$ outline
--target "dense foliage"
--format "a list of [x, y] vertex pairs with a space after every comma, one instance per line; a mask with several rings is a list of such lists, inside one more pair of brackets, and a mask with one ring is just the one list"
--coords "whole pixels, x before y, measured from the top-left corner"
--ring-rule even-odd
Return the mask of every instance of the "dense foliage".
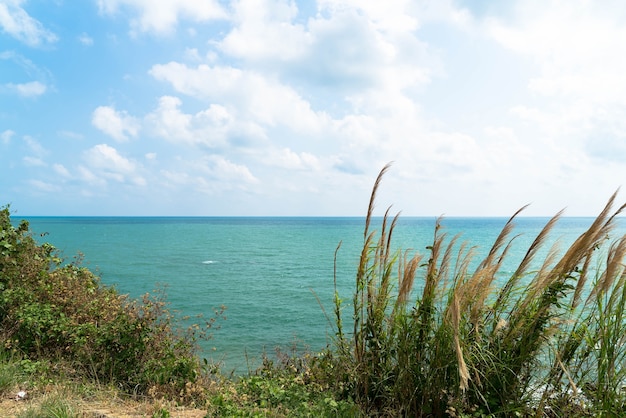
[[207, 411], [207, 416], [354, 416], [360, 413], [353, 402], [339, 399], [319, 374], [320, 385], [311, 376], [309, 357], [298, 354], [268, 357], [262, 367], [247, 376], [228, 378], [221, 374], [216, 366], [199, 359], [196, 342], [200, 338], [206, 338], [215, 320], [221, 317], [222, 307], [201, 327], [195, 324], [184, 328], [168, 309], [163, 295], [156, 297], [147, 294], [140, 300], [133, 300], [102, 284], [97, 276], [80, 265], [80, 260], [65, 264], [53, 246], [47, 243], [39, 245], [33, 237], [26, 221], [15, 226], [11, 223], [9, 207], [0, 210], [0, 395], [6, 398], [9, 391], [27, 389], [29, 393], [36, 393], [39, 399], [18, 416], [45, 416], [72, 417], [81, 416], [81, 402], [75, 396], [93, 398], [94, 391], [107, 393], [113, 388], [112, 403], [119, 403], [119, 398], [153, 402], [145, 410], [154, 417], [168, 417], [171, 404], [201, 407]]
[[28, 223], [24, 220], [15, 228], [10, 221], [9, 207], [0, 210], [0, 349], [31, 362], [50, 361], [65, 374], [88, 377], [103, 383], [110, 382], [136, 393], [174, 393], [193, 398], [193, 383], [203, 376], [202, 366], [198, 359], [196, 347], [197, 327], [184, 332], [175, 326], [175, 321], [162, 298], [146, 296], [140, 301], [131, 300], [120, 294], [113, 288], [102, 285], [96, 276], [77, 262], [64, 264], [51, 244], [38, 245], [29, 231]]

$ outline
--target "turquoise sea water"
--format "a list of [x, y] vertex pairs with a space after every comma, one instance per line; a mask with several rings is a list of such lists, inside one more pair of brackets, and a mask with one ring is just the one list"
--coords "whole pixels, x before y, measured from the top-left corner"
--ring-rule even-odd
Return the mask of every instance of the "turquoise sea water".
[[[257, 365], [262, 351], [272, 352], [276, 346], [288, 346], [296, 341], [299, 346], [317, 350], [326, 346], [333, 332], [318, 302], [318, 297], [330, 315], [332, 311], [334, 253], [338, 243], [342, 242], [337, 261], [339, 291], [347, 302], [351, 299], [356, 268], [363, 238], [364, 218], [256, 218], [130, 217], [29, 217], [28, 221], [38, 240], [53, 243], [69, 261], [79, 252], [84, 255], [84, 265], [101, 275], [103, 283], [116, 286], [120, 292], [136, 297], [165, 284], [171, 307], [185, 315], [203, 314], [210, 318], [215, 307], [226, 305], [226, 320], [220, 321], [212, 339], [203, 345], [203, 356], [224, 363], [224, 369], [242, 372]], [[449, 218], [443, 220], [443, 231], [451, 235], [462, 232], [462, 238], [478, 248], [478, 253], [485, 255], [507, 218]], [[416, 250], [424, 254], [433, 237], [435, 218], [401, 218], [395, 233], [395, 242], [399, 248]], [[518, 218], [514, 234], [520, 234], [513, 247], [508, 268], [512, 270], [514, 261], [519, 261], [548, 218]], [[590, 225], [592, 218], [563, 218], [552, 233], [553, 240], [560, 239], [563, 249]], [[615, 236], [625, 232], [621, 226]], [[372, 226], [378, 229], [380, 219]], [[347, 309], [346, 320], [352, 317]]]

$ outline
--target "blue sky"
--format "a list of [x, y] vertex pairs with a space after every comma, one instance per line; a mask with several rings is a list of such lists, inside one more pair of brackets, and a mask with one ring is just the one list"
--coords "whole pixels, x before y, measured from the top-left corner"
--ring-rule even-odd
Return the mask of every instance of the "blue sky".
[[506, 216], [530, 202], [526, 215], [550, 215], [565, 207], [568, 216], [595, 215], [626, 178], [626, 9], [621, 1], [509, 1], [321, 0], [317, 1], [259, 0], [224, 1], [212, 0], [0, 0], [0, 205], [9, 204], [18, 215], [260, 215], [327, 216], [364, 215], [374, 177], [387, 162], [395, 161], [380, 190], [379, 210], [391, 204], [408, 216]]

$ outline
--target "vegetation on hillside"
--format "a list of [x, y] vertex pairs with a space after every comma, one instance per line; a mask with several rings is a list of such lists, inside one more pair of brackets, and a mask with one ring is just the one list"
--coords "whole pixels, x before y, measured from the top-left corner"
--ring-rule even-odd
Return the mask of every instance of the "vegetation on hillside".
[[[22, 388], [39, 395], [38, 410], [27, 416], [79, 416], [80, 402], [45, 392], [60, 383], [89, 398], [96, 392], [114, 393], [113, 397], [151, 402], [148, 414], [164, 418], [177, 406], [195, 406], [208, 416], [448, 416], [453, 417], [522, 416], [626, 416], [626, 267], [626, 236], [613, 236], [617, 217], [626, 205], [612, 211], [614, 195], [590, 227], [563, 252], [544, 246], [561, 213], [549, 220], [512, 273], [504, 270], [513, 243], [515, 214], [507, 223], [484, 258], [476, 259], [475, 248], [442, 232], [441, 219], [435, 224], [433, 241], [424, 254], [394, 249], [393, 236], [398, 218], [386, 214], [378, 226], [372, 216], [377, 192], [388, 166], [382, 170], [374, 185], [364, 229], [364, 241], [352, 296], [335, 293], [333, 314], [329, 318], [335, 329], [333, 345], [319, 353], [282, 353], [266, 358], [262, 367], [246, 376], [228, 378], [199, 358], [196, 344], [222, 312], [199, 327], [181, 328], [162, 297], [147, 296], [135, 301], [100, 283], [96, 276], [77, 262], [64, 264], [51, 244], [36, 244], [26, 222], [13, 226], [8, 206], [0, 211], [0, 394], [6, 395]], [[46, 415], [46, 408], [56, 408], [58, 413]]]
[[[206, 338], [215, 320], [221, 317], [223, 307], [201, 326], [182, 327], [176, 316], [169, 310], [163, 295], [146, 295], [139, 300], [133, 300], [102, 284], [97, 276], [80, 264], [80, 259], [65, 264], [54, 247], [47, 243], [39, 245], [33, 237], [26, 220], [15, 226], [11, 223], [9, 207], [0, 209], [0, 399], [12, 398], [21, 390], [29, 394], [25, 402], [34, 404], [18, 416], [67, 417], [80, 416], [94, 400], [103, 401], [97, 393], [105, 394], [112, 404], [138, 401], [150, 404], [139, 410], [161, 417], [169, 416], [169, 410], [183, 406], [203, 409], [208, 416], [305, 416], [311, 414], [324, 416], [351, 410], [355, 405], [340, 400], [328, 391], [328, 386], [311, 384], [303, 358], [283, 355], [267, 361], [259, 370], [249, 376], [230, 380], [220, 374], [217, 367], [200, 358], [197, 344], [200, 338]], [[0, 402], [0, 416], [7, 414]]]
[[[112, 383], [126, 391], [142, 394], [175, 394], [187, 400], [193, 400], [196, 396], [194, 386], [207, 376], [197, 356], [197, 340], [205, 330], [194, 327], [184, 330], [176, 326], [176, 321], [162, 298], [147, 295], [141, 300], [132, 300], [120, 294], [113, 288], [104, 286], [92, 272], [76, 263], [63, 264], [54, 247], [49, 244], [38, 245], [31, 235], [26, 220], [16, 227], [11, 224], [9, 208], [0, 210], [0, 339], [5, 356], [16, 356], [32, 365], [53, 364], [57, 371], [69, 377], [80, 376], [105, 384]], [[205, 324], [211, 326], [213, 319]]]

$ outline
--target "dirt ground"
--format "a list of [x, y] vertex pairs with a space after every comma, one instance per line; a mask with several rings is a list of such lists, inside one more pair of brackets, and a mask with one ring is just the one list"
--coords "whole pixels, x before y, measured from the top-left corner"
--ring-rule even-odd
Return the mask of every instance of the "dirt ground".
[[[70, 402], [73, 411], [79, 416], [87, 418], [127, 418], [150, 417], [154, 414], [154, 406], [139, 403], [125, 402], [118, 405], [112, 405], [95, 402], [89, 402], [81, 401], [79, 402]], [[40, 402], [38, 399], [30, 400], [29, 399], [17, 401], [13, 398], [9, 399], [2, 399], [0, 402], [0, 417], [7, 418], [15, 417], [22, 412], [30, 408], [36, 408]], [[206, 411], [197, 409], [179, 408], [167, 408], [170, 418], [202, 418], [206, 416]]]

